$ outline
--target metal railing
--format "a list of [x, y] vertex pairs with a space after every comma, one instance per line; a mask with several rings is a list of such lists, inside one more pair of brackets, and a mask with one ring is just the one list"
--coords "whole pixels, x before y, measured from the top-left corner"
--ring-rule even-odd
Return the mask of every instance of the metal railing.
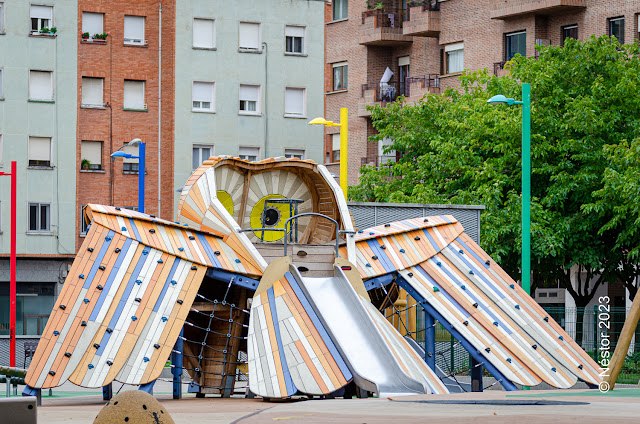
[[373, 10], [369, 10], [362, 12], [362, 24], [365, 24], [366, 17], [374, 17], [374, 28], [402, 28], [402, 15], [397, 13], [389, 12], [383, 9], [375, 9]]
[[440, 86], [440, 74], [426, 74], [421, 76], [409, 77], [406, 79], [407, 91], [411, 91], [411, 86], [414, 85], [414, 86], [419, 84], [419, 88], [423, 89], [426, 88], [436, 88], [439, 92]]
[[436, 0], [415, 0], [407, 2], [407, 9], [410, 10], [409, 8], [422, 6], [423, 11], [440, 11], [440, 3]]
[[395, 163], [397, 160], [397, 155], [383, 155], [379, 156], [365, 157], [361, 158], [361, 166], [372, 165], [377, 167], [381, 165], [387, 165]]
[[404, 83], [390, 81], [392, 82], [384, 83], [380, 82], [361, 84], [361, 97], [365, 98], [365, 92], [372, 90], [374, 91], [374, 100], [377, 102], [394, 102], [400, 95], [409, 96], [409, 89], [408, 84]]

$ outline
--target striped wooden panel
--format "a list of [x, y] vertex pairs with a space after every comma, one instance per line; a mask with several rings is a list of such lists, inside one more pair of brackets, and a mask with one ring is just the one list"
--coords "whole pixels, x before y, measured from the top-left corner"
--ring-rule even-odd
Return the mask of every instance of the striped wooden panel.
[[[527, 294], [475, 243], [465, 234], [459, 223], [443, 224], [434, 216], [380, 226], [371, 231], [364, 230], [364, 238], [356, 243], [358, 260], [357, 267], [364, 280], [397, 270], [412, 287], [437, 310], [478, 350], [511, 381], [526, 385], [536, 385], [543, 381], [555, 387], [564, 388], [573, 386], [578, 379], [597, 385], [601, 380], [599, 367], [537, 303]], [[432, 227], [417, 230], [411, 226], [433, 223]], [[424, 231], [424, 236], [416, 235], [418, 231]], [[451, 217], [439, 217], [447, 222]]]
[[253, 297], [248, 334], [248, 355], [250, 388], [252, 392], [264, 397], [289, 397], [299, 392], [316, 395], [328, 394], [346, 385], [352, 378], [350, 371], [296, 281], [290, 273], [286, 273], [284, 277], [274, 283], [272, 287]]
[[112, 214], [112, 208], [90, 204], [92, 211], [93, 222], [107, 228], [118, 234], [182, 259], [210, 267], [214, 267], [237, 273], [243, 274], [254, 278], [262, 275], [262, 266], [255, 255], [262, 259], [254, 248], [250, 251], [240, 244], [231, 236], [220, 237], [199, 231], [188, 229], [183, 226], [173, 223], [134, 218], [128, 218], [119, 214]]
[[67, 278], [49, 319], [27, 375], [27, 383], [34, 388], [56, 387], [68, 380], [83, 387], [101, 387], [115, 380], [132, 384], [144, 384], [157, 378], [162, 370], [206, 272], [207, 267], [149, 246], [94, 221]]

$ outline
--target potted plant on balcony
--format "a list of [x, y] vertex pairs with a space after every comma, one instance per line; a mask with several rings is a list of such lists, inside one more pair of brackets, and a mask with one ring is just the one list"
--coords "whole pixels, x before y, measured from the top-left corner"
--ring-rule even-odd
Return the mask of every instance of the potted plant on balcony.
[[95, 42], [102, 43], [106, 43], [106, 40], [109, 34], [107, 33], [98, 33], [93, 35], [93, 41]]
[[82, 159], [81, 162], [81, 169], [84, 170], [90, 170], [91, 164], [89, 160], [87, 159]]
[[82, 33], [81, 38], [82, 36], [82, 40], [87, 41], [89, 37], [89, 32], [86, 32]]

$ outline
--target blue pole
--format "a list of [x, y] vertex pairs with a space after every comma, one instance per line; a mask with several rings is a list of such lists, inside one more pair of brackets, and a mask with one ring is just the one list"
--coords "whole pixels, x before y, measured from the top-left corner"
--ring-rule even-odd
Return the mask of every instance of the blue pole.
[[182, 399], [182, 385], [183, 363], [183, 339], [182, 339], [184, 330], [181, 330], [180, 334], [177, 340], [175, 345], [174, 350], [171, 355], [171, 361], [173, 366], [171, 370], [173, 377], [173, 399]]
[[425, 330], [425, 361], [430, 368], [435, 372], [435, 325], [434, 327], [435, 321], [432, 315], [425, 310], [424, 312]]
[[146, 145], [144, 142], [140, 142], [138, 147], [139, 147], [139, 163], [138, 194], [138, 211], [144, 214], [145, 208], [145, 171], [145, 149]]

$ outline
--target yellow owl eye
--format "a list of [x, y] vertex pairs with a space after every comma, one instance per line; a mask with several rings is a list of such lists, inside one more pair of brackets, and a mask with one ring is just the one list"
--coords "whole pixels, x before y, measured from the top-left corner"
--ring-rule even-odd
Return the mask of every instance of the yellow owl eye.
[[[260, 199], [253, 208], [250, 215], [250, 220], [251, 228], [283, 228], [286, 221], [290, 216], [289, 204], [283, 204], [267, 203], [271, 199], [284, 199], [287, 197], [277, 194], [270, 194]], [[284, 236], [284, 232], [280, 231], [264, 231], [264, 241], [276, 241], [281, 240]], [[262, 231], [254, 231], [255, 237], [262, 238]], [[264, 218], [264, 227], [263, 225]]]
[[229, 213], [229, 214], [233, 216], [234, 210], [234, 205], [233, 200], [230, 194], [223, 190], [218, 190], [216, 193], [218, 199]]

